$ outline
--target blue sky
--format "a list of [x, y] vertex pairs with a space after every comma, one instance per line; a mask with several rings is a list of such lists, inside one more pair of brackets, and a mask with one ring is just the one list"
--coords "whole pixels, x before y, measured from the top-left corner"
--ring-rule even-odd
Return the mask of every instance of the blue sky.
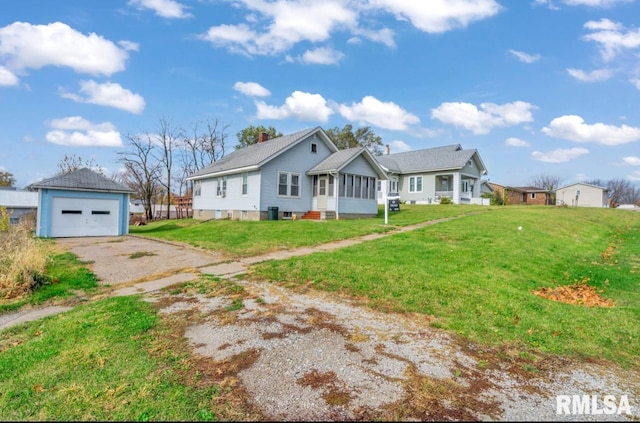
[[228, 126], [229, 145], [236, 144], [236, 133], [250, 125], [272, 126], [284, 134], [312, 127], [368, 126], [389, 145], [392, 153], [453, 144], [478, 149], [493, 182], [514, 186], [528, 185], [534, 176], [545, 174], [559, 177], [564, 184], [589, 179], [625, 178], [640, 185], [640, 0], [122, 0], [97, 1], [75, 0], [4, 2], [0, 16], [0, 169], [15, 174], [18, 188], [53, 175], [66, 154], [97, 162], [109, 175], [119, 171], [118, 152], [127, 151], [126, 136], [156, 131], [161, 116], [186, 129], [195, 122], [212, 118]]

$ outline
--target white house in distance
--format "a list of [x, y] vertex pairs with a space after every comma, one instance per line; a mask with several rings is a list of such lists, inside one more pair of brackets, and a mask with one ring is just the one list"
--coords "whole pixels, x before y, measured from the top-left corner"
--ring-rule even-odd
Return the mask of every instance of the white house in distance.
[[582, 183], [575, 183], [573, 184], [561, 187], [556, 190], [556, 205], [564, 205], [580, 207], [609, 207], [609, 197], [608, 189], [603, 187]]
[[457, 144], [393, 154], [389, 154], [387, 146], [386, 154], [376, 158], [388, 175], [388, 181], [383, 181], [379, 189], [379, 202], [384, 203], [384, 189], [388, 192], [399, 192], [401, 201], [416, 204], [438, 204], [443, 197], [447, 197], [455, 204], [481, 204], [485, 203], [481, 197], [482, 177], [487, 174], [487, 170], [477, 150], [473, 149], [465, 150]]
[[200, 219], [274, 220], [293, 218], [333, 219], [365, 217], [375, 217], [378, 211], [377, 202], [377, 181], [386, 179], [386, 174], [377, 161], [366, 148], [338, 149], [322, 128], [316, 127], [269, 140], [267, 134], [262, 132], [257, 143], [237, 150], [189, 176], [187, 180], [193, 181], [193, 218]]
[[0, 207], [5, 207], [7, 211], [10, 215], [9, 219], [11, 224], [18, 224], [22, 217], [36, 212], [38, 203], [38, 196], [37, 192], [33, 192], [2, 187], [0, 190]]

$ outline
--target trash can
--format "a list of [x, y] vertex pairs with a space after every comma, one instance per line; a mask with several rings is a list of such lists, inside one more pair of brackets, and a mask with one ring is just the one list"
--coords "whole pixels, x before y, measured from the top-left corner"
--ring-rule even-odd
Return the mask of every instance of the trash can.
[[278, 213], [279, 209], [280, 208], [271, 206], [269, 207], [268, 208], [268, 220], [278, 220]]

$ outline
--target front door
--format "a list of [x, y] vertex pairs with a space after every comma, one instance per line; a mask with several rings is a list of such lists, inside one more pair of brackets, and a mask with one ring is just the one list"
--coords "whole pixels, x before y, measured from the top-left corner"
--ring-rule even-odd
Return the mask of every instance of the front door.
[[327, 210], [327, 175], [320, 175], [318, 182], [318, 195], [317, 204], [318, 210]]

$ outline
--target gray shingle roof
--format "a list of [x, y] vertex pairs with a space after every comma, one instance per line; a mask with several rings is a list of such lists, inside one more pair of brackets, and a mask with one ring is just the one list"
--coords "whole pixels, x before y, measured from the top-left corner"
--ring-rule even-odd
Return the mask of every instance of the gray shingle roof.
[[357, 147], [353, 148], [347, 149], [337, 151], [309, 170], [308, 174], [333, 172], [338, 171], [356, 157], [363, 149], [363, 147]]
[[188, 179], [196, 179], [203, 176], [221, 173], [249, 167], [257, 167], [280, 154], [301, 140], [320, 129], [321, 128], [317, 127], [304, 130], [291, 134], [269, 140], [265, 142], [255, 144], [236, 150], [228, 155], [204, 168], [190, 175]]
[[463, 150], [459, 144], [445, 146], [380, 156], [376, 158], [383, 166], [390, 171], [397, 173], [407, 173], [442, 170], [457, 169], [464, 167], [472, 156], [477, 153], [476, 149]]
[[126, 186], [101, 175], [87, 168], [83, 168], [78, 170], [65, 174], [46, 179], [31, 185], [34, 188], [46, 188], [89, 191], [122, 192], [134, 192], [130, 188]]

